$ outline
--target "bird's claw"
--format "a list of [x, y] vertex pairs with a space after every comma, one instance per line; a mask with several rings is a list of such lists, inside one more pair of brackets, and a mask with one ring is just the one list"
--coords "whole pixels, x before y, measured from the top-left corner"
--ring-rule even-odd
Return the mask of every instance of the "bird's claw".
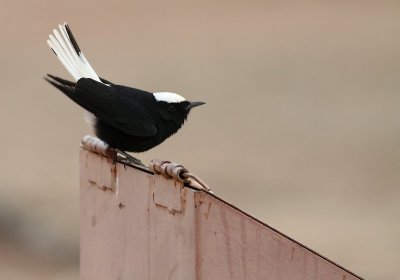
[[146, 167], [140, 160], [134, 157], [123, 151], [116, 149], [117, 153], [118, 153], [123, 156], [118, 156], [118, 161], [124, 164], [124, 168], [126, 164], [130, 164], [137, 165], [141, 166]]

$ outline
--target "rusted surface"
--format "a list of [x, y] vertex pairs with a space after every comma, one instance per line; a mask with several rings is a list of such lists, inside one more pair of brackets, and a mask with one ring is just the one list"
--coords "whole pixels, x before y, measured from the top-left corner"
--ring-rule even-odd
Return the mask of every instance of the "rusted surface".
[[[351, 280], [360, 278], [277, 231], [251, 217], [213, 195], [183, 187], [182, 183], [157, 175], [152, 175], [145, 172], [108, 161], [100, 155], [82, 149], [81, 154], [81, 280], [130, 279], [158, 280], [165, 279], [189, 280], [250, 279], [326, 279]], [[108, 191], [101, 191], [103, 185]]]
[[[115, 164], [96, 154], [81, 149], [81, 255], [80, 261], [81, 279], [122, 279], [195, 279], [194, 221], [194, 208], [193, 196], [186, 196], [187, 189], [183, 189], [181, 184], [177, 184], [160, 176], [156, 176], [131, 168], [116, 163], [116, 179], [112, 181], [112, 168]], [[113, 192], [105, 192], [92, 185], [95, 181], [96, 185], [111, 184], [118, 181]]]
[[302, 279], [311, 280], [322, 279], [362, 279], [298, 243], [236, 209], [208, 194], [197, 192], [195, 196], [196, 214], [196, 231], [197, 279]]
[[[179, 182], [167, 179], [165, 177], [157, 176], [159, 185], [154, 189], [153, 196], [153, 201], [156, 206], [163, 207], [167, 209], [169, 213], [174, 214], [176, 213], [183, 214], [185, 213], [186, 199], [186, 195], [188, 190], [186, 188], [182, 188], [182, 186]], [[171, 192], [171, 188], [173, 189]]]
[[[86, 174], [85, 175], [87, 182], [90, 186], [95, 187], [104, 191], [110, 190], [111, 191], [115, 191], [118, 183], [118, 177], [116, 165], [112, 164], [112, 160], [108, 158], [100, 156], [96, 154], [92, 153], [86, 153], [84, 161]], [[94, 160], [92, 159], [97, 159], [96, 163], [96, 168], [89, 168], [88, 164]]]

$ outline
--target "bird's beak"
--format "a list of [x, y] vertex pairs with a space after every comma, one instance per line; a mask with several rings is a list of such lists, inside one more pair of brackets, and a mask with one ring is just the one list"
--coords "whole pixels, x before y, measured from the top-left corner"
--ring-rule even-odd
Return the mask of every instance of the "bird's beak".
[[186, 107], [186, 111], [188, 111], [195, 107], [205, 104], [205, 102], [197, 101], [199, 102], [190, 102], [190, 104]]

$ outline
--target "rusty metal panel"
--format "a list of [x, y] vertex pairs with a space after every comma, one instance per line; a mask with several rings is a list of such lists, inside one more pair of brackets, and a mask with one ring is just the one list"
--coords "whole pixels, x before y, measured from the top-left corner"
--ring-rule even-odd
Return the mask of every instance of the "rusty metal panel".
[[80, 278], [86, 280], [119, 279], [195, 279], [194, 207], [193, 194], [174, 181], [165, 179], [161, 176], [156, 176], [131, 168], [126, 168], [120, 164], [114, 164], [104, 157], [81, 149], [80, 161], [81, 175], [80, 181], [81, 187], [81, 229]]
[[307, 248], [266, 225], [265, 225], [239, 210], [216, 198], [202, 192], [196, 192], [195, 197], [196, 221], [197, 279], [253, 279], [274, 280], [278, 279], [319, 280], [340, 280], [361, 279]]
[[120, 164], [115, 164], [107, 158], [83, 149], [80, 158], [81, 180], [81, 279], [88, 280], [115, 279], [119, 280], [128, 279], [158, 280], [165, 279], [184, 280], [255, 279], [328, 279], [347, 280], [360, 278], [272, 228], [264, 224], [217, 197], [208, 193], [183, 187], [182, 183], [166, 178], [161, 175], [155, 175]]

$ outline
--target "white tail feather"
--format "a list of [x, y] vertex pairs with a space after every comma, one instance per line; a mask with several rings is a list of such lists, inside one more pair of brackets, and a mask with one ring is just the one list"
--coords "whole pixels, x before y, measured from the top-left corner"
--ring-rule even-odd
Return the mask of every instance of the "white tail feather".
[[101, 82], [101, 80], [85, 57], [82, 52], [77, 50], [72, 42], [67, 30], [67, 23], [63, 23], [65, 24], [59, 25], [59, 30], [53, 30], [54, 35], [50, 34], [47, 42], [50, 47], [55, 53], [57, 57], [62, 64], [75, 80], [76, 82], [81, 78], [90, 78], [99, 82]]
[[[49, 35], [49, 40], [47, 40], [48, 45], [55, 53], [57, 57], [62, 64], [72, 77], [77, 81], [81, 78], [90, 78], [99, 82], [101, 82], [100, 78], [93, 69], [83, 54], [79, 49], [79, 47], [75, 48], [73, 44], [67, 30], [68, 26], [66, 22], [65, 24], [59, 25], [59, 31], [54, 28], [53, 33]], [[85, 115], [85, 119], [88, 124], [95, 125], [95, 116], [86, 110]], [[77, 46], [76, 41], [75, 46]], [[70, 33], [72, 37], [72, 33]]]

